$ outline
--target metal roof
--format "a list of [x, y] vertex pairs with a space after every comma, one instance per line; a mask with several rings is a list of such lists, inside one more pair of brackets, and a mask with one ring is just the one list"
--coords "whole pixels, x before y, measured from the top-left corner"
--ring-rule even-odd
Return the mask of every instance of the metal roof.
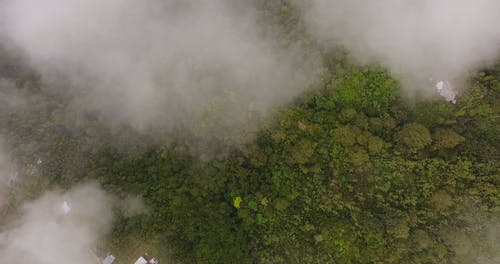
[[112, 255], [108, 255], [105, 259], [102, 260], [102, 264], [112, 264], [114, 262], [116, 258]]

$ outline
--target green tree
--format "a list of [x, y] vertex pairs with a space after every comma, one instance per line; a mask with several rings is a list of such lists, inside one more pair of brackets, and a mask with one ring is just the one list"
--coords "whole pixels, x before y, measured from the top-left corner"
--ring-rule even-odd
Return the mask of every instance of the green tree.
[[460, 135], [451, 129], [439, 129], [434, 132], [432, 136], [434, 144], [437, 149], [451, 149], [458, 145], [459, 144], [465, 141], [465, 138]]
[[342, 126], [335, 129], [335, 137], [343, 146], [348, 147], [354, 145], [356, 142], [356, 137], [361, 134], [361, 132], [358, 128], [351, 126]]
[[411, 123], [404, 126], [401, 130], [398, 135], [399, 142], [404, 146], [402, 147], [407, 147], [413, 150], [418, 150], [422, 149], [431, 144], [432, 140], [431, 135], [428, 129], [424, 126], [420, 124], [416, 123]]

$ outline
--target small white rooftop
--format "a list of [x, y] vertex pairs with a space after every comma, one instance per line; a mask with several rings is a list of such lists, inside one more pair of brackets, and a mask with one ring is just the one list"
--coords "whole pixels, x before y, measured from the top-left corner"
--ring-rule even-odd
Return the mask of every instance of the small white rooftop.
[[71, 209], [71, 207], [70, 207], [68, 202], [67, 201], [63, 201], [62, 206], [61, 204], [61, 209], [63, 213], [64, 214], [66, 215], [70, 213]]
[[134, 264], [148, 264], [148, 261], [144, 258], [142, 256], [138, 258]]
[[134, 264], [158, 264], [158, 261], [154, 258], [149, 259], [149, 262], [146, 258], [142, 256], [138, 258]]
[[438, 92], [445, 100], [454, 104], [456, 103], [456, 98], [455, 100], [456, 94], [456, 93], [454, 90], [452, 85], [447, 81], [438, 81], [435, 85], [436, 88]]
[[112, 255], [111, 254], [109, 255], [105, 258], [102, 260], [102, 264], [112, 264], [114, 262], [116, 258]]

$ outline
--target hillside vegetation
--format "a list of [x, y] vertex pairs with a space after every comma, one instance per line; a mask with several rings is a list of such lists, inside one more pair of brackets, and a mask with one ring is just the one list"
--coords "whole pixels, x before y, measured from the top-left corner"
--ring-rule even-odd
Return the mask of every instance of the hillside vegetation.
[[[165, 144], [127, 128], [111, 129], [103, 124], [96, 113], [82, 113], [73, 109], [63, 95], [53, 93], [41, 84], [37, 75], [6, 56], [0, 61], [0, 74], [17, 85], [15, 92], [23, 97], [31, 107], [21, 111], [1, 106], [2, 135], [20, 164], [32, 164], [39, 158], [43, 160], [39, 172], [17, 187], [18, 196], [14, 195], [6, 214], [14, 214], [22, 200], [35, 197], [43, 190], [57, 186], [65, 188], [80, 182], [96, 180], [109, 192], [121, 198], [136, 194], [144, 199], [148, 210], [138, 215], [121, 212], [105, 245], [123, 260], [145, 250], [159, 257], [162, 263], [491, 263], [498, 263], [500, 238], [500, 188], [499, 157], [500, 65], [472, 73], [455, 105], [442, 100], [436, 92], [435, 100], [407, 99], [399, 83], [383, 68], [377, 65], [358, 65], [341, 49], [333, 51], [317, 48], [326, 65], [321, 80], [290, 104], [282, 106], [253, 141], [243, 146], [225, 146], [223, 135], [211, 142], [225, 147], [221, 155], [213, 157], [191, 150], [186, 142], [198, 140], [196, 133], [175, 136], [173, 143]], [[294, 23], [289, 16], [280, 13], [273, 23]], [[299, 33], [291, 32], [283, 36], [292, 39]]]

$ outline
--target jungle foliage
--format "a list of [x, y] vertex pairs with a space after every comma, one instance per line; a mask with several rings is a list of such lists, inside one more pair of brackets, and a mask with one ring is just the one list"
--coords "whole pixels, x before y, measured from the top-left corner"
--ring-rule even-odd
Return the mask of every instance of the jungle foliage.
[[[315, 87], [279, 110], [268, 127], [262, 130], [254, 141], [242, 147], [230, 149], [222, 158], [202, 159], [190, 150], [185, 143], [189, 136], [164, 146], [130, 129], [112, 130], [101, 123], [97, 115], [85, 113], [75, 117], [63, 95], [55, 95], [42, 86], [33, 72], [16, 70], [3, 58], [0, 68], [3, 77], [13, 80], [30, 107], [20, 111], [1, 111], [2, 134], [20, 162], [28, 164], [39, 157], [44, 160], [37, 183], [23, 187], [34, 189], [41, 186], [69, 186], [82, 181], [97, 180], [110, 192], [119, 197], [137, 195], [143, 198], [148, 208], [147, 212], [139, 215], [120, 214], [106, 243], [113, 252], [126, 252], [133, 248], [144, 247], [166, 263], [431, 263], [494, 263], [498, 258], [500, 208], [499, 139], [500, 83], [500, 65], [474, 73], [455, 105], [442, 100], [403, 99], [399, 85], [381, 66], [352, 64], [346, 52], [320, 49], [326, 65], [323, 80]], [[284, 13], [293, 11], [283, 9], [276, 21], [290, 21]]]

